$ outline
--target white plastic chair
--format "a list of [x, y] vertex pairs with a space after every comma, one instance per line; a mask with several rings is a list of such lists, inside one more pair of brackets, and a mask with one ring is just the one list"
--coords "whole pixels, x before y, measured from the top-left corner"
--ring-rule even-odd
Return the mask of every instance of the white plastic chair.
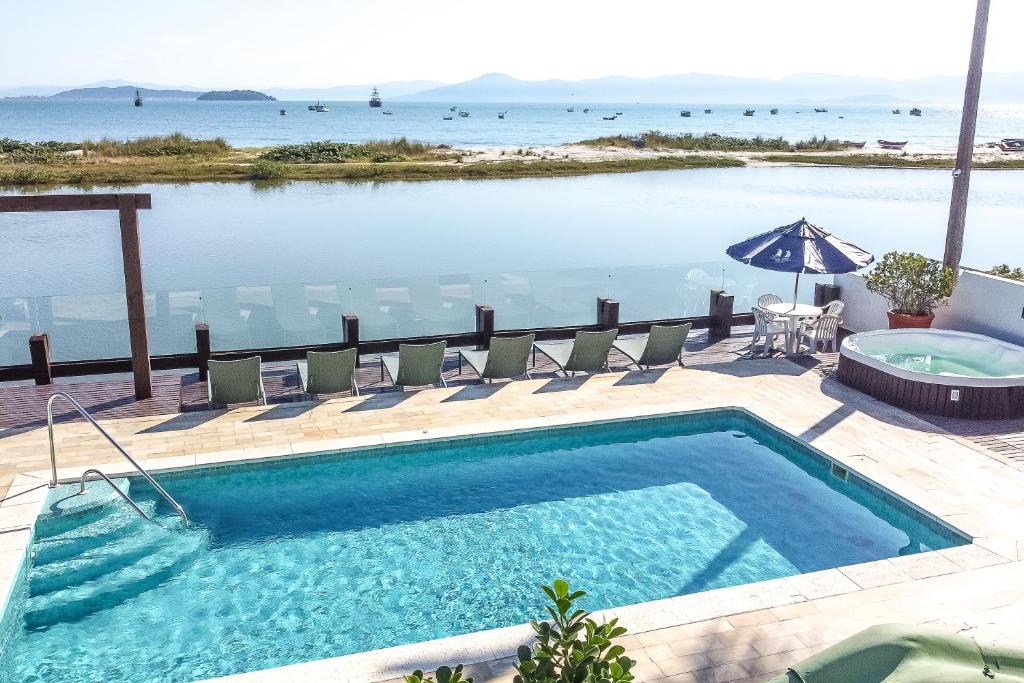
[[780, 336], [785, 340], [787, 329], [785, 322], [770, 320], [767, 313], [759, 307], [755, 307], [751, 309], [754, 315], [755, 323], [753, 337], [750, 349], [751, 355], [755, 355], [755, 350], [757, 342], [763, 338], [764, 339], [762, 352], [762, 357], [767, 357], [774, 348], [776, 338]]
[[826, 346], [834, 353], [837, 349], [837, 336], [840, 319], [837, 315], [825, 314], [816, 319], [813, 324], [803, 329], [801, 333], [801, 343], [807, 341], [807, 346], [813, 353], [817, 353], [819, 344]]
[[757, 306], [765, 311], [768, 306], [780, 303], [783, 303], [783, 299], [779, 295], [771, 293], [761, 295], [758, 299]]
[[841, 323], [841, 317], [845, 306], [844, 302], [835, 299], [826, 306], [823, 312], [824, 315], [832, 315], [840, 318]]

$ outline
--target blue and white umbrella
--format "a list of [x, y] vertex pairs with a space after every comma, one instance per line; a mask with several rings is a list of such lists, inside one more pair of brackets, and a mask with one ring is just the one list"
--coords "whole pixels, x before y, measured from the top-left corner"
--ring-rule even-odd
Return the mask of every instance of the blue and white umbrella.
[[729, 247], [726, 252], [731, 258], [759, 268], [773, 271], [797, 273], [794, 291], [794, 303], [797, 301], [800, 273], [823, 274], [833, 274], [853, 272], [874, 262], [873, 255], [856, 246], [841, 240], [828, 232], [802, 218], [798, 221], [755, 236]]

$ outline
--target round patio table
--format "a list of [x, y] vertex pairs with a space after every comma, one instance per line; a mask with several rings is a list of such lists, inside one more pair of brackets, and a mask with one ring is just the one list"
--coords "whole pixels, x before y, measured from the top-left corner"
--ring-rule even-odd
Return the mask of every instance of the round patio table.
[[796, 353], [798, 346], [800, 321], [804, 319], [813, 319], [822, 315], [823, 309], [816, 306], [805, 304], [783, 302], [769, 305], [764, 309], [777, 317], [785, 318], [787, 331], [786, 336], [786, 353], [791, 355]]

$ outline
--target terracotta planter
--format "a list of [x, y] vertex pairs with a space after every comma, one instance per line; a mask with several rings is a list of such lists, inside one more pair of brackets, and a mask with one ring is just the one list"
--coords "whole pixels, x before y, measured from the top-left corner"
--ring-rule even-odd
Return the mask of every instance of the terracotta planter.
[[922, 315], [910, 315], [896, 312], [890, 309], [887, 313], [890, 330], [891, 329], [924, 328], [930, 328], [934, 319], [934, 314]]

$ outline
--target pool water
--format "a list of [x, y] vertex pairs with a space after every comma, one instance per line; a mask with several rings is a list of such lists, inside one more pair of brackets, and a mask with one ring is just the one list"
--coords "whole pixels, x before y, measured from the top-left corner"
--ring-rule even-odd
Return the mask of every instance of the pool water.
[[[722, 411], [392, 448], [164, 475], [159, 479], [190, 513], [195, 525], [187, 530], [161, 529], [116, 505], [74, 522], [38, 524], [31, 568], [15, 595], [0, 633], [9, 632], [0, 665], [15, 681], [191, 681], [521, 623], [544, 614], [540, 585], [561, 576], [588, 593], [583, 607], [601, 609], [957, 545], [967, 540], [851, 474], [847, 482], [829, 474], [829, 461], [741, 412]], [[131, 495], [169, 522], [172, 512], [141, 482], [131, 481]]]

